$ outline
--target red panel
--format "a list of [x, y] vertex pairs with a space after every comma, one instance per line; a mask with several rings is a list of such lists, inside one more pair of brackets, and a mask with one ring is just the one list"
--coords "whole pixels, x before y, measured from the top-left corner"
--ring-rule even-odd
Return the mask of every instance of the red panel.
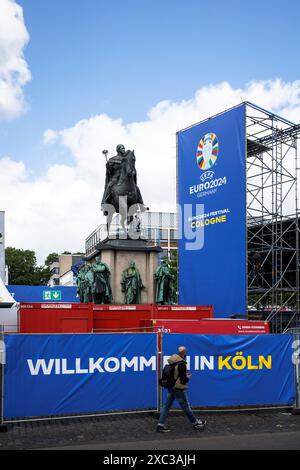
[[156, 318], [179, 319], [194, 319], [198, 320], [204, 318], [213, 318], [213, 306], [204, 307], [200, 306], [195, 307], [187, 306], [158, 306], [150, 304], [146, 304], [144, 305], [93, 305], [94, 325], [94, 332], [100, 332], [123, 331], [139, 331], [141, 327], [141, 321], [147, 319]]
[[105, 318], [97, 319], [99, 318], [94, 318], [93, 326], [94, 328], [94, 332], [96, 333], [113, 332], [121, 329], [121, 322], [119, 318]]
[[161, 306], [153, 305], [153, 318], [160, 319], [179, 319], [183, 320], [186, 319], [188, 320], [193, 319], [197, 320], [202, 319], [208, 319], [213, 318], [213, 306]]
[[82, 318], [64, 318], [60, 320], [60, 332], [63, 333], [77, 333], [88, 332], [88, 319]]
[[21, 303], [20, 308], [20, 333], [62, 333], [66, 332], [87, 333], [91, 333], [93, 328], [93, 316], [91, 304], [85, 304], [59, 303], [55, 304], [39, 303]]
[[193, 334], [202, 334], [211, 335], [216, 334], [229, 335], [270, 334], [269, 324], [266, 322], [253, 321], [233, 320], [180, 320], [159, 319], [157, 320], [145, 320], [140, 324], [145, 327], [152, 327], [154, 332], [161, 332]]
[[141, 320], [160, 319], [179, 320], [198, 320], [202, 318], [211, 318], [213, 315], [213, 307], [162, 306], [158, 306], [150, 304], [142, 305], [103, 305], [60, 303], [55, 304], [51, 303], [22, 303], [20, 309], [20, 333], [52, 333], [73, 332], [84, 333], [93, 331], [98, 332], [114, 332], [121, 331], [136, 332], [141, 331]]
[[93, 305], [94, 327], [94, 331], [100, 333], [121, 331], [136, 332], [140, 331], [140, 322], [141, 318], [152, 318], [152, 310], [153, 306], [149, 304], [145, 305], [134, 305], [130, 306], [122, 305]]

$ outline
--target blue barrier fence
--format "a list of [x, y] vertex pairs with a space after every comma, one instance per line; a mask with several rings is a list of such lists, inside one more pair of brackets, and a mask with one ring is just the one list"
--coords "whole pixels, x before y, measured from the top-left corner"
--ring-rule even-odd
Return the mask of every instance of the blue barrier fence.
[[[4, 372], [4, 399], [3, 416], [5, 421], [51, 416], [61, 416], [109, 412], [119, 412], [137, 410], [157, 410], [160, 406], [158, 387], [159, 352], [157, 335], [153, 333], [144, 334], [60, 335], [5, 335], [6, 361]], [[188, 348], [188, 366], [192, 374], [189, 395], [192, 406], [196, 408], [210, 407], [279, 405], [292, 406], [296, 401], [296, 390], [295, 367], [292, 359], [294, 352], [293, 335], [231, 336], [213, 336], [162, 334], [162, 354], [164, 362], [183, 344]]]
[[77, 303], [81, 302], [77, 293], [77, 287], [71, 286], [57, 286], [53, 287], [43, 286], [34, 286], [12, 285], [8, 285], [7, 288], [13, 297], [15, 301], [19, 303], [23, 302], [34, 303], [41, 303], [45, 302], [49, 303], [53, 302], [54, 303], [58, 302]]
[[137, 409], [155, 409], [157, 403], [156, 388], [157, 380], [156, 365], [157, 339], [155, 334], [101, 335], [16, 335], [6, 336], [6, 361], [4, 383], [4, 419], [27, 417], [89, 413]]
[[165, 357], [171, 355], [180, 344], [188, 345], [189, 367], [192, 376], [189, 396], [192, 407], [215, 407], [269, 405], [293, 405], [295, 401], [296, 386], [294, 365], [292, 360], [293, 350], [293, 337], [289, 335], [233, 336], [175, 335], [165, 334], [163, 338], [163, 349]]

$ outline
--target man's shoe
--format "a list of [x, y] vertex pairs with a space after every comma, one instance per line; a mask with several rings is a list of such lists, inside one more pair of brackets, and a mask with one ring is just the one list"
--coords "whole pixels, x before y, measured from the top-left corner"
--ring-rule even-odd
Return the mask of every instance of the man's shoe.
[[196, 430], [200, 430], [204, 429], [205, 425], [206, 427], [207, 422], [206, 420], [200, 421], [202, 420], [197, 420], [197, 421], [193, 426], [194, 429]]
[[170, 432], [170, 430], [167, 426], [163, 425], [157, 425], [157, 432], [162, 433], [166, 433]]

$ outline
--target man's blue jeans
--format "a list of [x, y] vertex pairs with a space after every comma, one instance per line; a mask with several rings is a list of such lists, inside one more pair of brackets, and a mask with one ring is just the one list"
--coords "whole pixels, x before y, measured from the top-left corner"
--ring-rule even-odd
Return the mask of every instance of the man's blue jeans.
[[197, 422], [197, 418], [195, 416], [192, 411], [188, 400], [186, 391], [184, 390], [173, 389], [169, 389], [167, 399], [163, 407], [160, 415], [159, 424], [164, 425], [168, 415], [168, 413], [174, 401], [177, 400], [180, 406], [191, 423], [191, 424], [195, 424]]

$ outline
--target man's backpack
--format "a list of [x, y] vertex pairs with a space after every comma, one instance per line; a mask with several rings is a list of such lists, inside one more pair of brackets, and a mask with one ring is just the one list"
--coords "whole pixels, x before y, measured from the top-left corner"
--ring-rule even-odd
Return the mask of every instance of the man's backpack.
[[167, 389], [171, 389], [175, 386], [176, 380], [174, 376], [175, 370], [175, 365], [177, 364], [171, 365], [167, 364], [163, 369], [161, 378], [159, 381], [159, 385], [162, 387]]

